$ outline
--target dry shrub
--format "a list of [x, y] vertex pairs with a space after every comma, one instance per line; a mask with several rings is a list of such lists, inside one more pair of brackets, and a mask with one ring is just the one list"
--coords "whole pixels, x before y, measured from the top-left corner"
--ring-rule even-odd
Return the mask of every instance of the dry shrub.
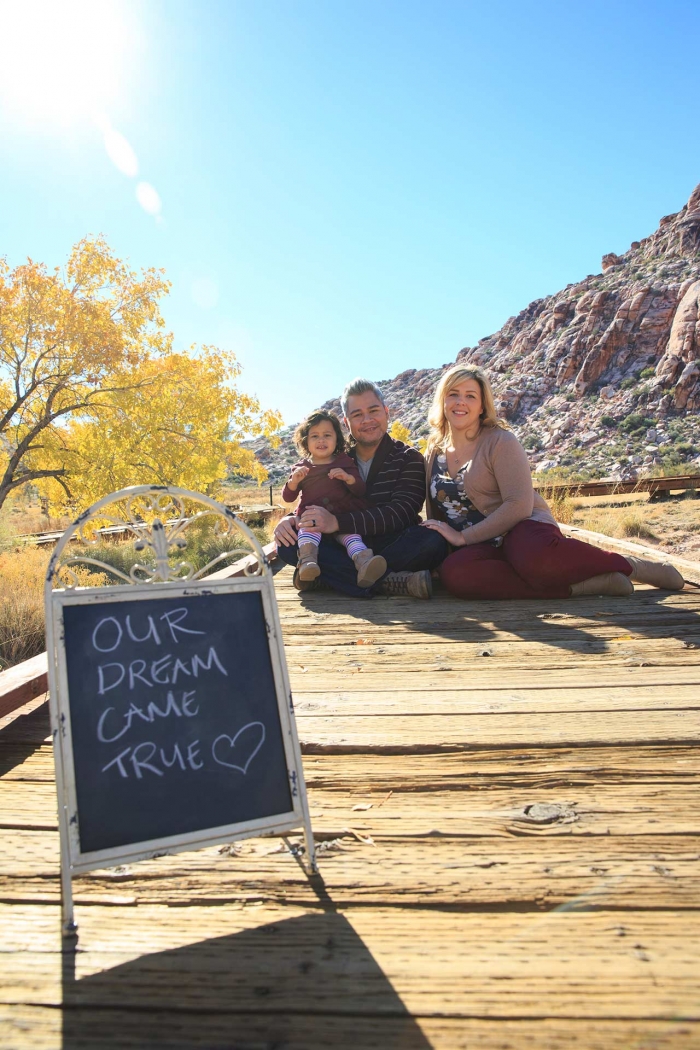
[[654, 540], [658, 538], [638, 510], [632, 509], [620, 515], [618, 519], [619, 535], [626, 537], [637, 537]]
[[44, 633], [43, 587], [50, 551], [36, 547], [27, 547], [16, 551], [8, 551], [0, 554], [0, 668], [4, 669], [38, 654], [45, 648]]
[[[44, 599], [44, 581], [51, 550], [46, 548], [27, 546], [0, 554], [0, 671], [41, 653], [45, 648]], [[100, 586], [108, 582], [105, 574], [93, 573], [83, 567], [74, 567], [79, 586]]]
[[630, 508], [622, 511], [610, 509], [583, 515], [578, 515], [576, 523], [589, 530], [609, 536], [618, 538], [633, 537], [654, 540], [658, 538], [645, 520], [640, 511], [634, 508]]
[[540, 495], [544, 498], [557, 522], [565, 524], [571, 524], [573, 520], [575, 513], [581, 506], [569, 496], [556, 491], [555, 489], [544, 486], [538, 490]]

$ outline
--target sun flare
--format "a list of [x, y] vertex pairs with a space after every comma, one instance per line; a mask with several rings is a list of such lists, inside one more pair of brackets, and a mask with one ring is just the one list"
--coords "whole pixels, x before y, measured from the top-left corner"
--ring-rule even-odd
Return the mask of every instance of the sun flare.
[[3, 0], [0, 4], [0, 105], [5, 112], [23, 120], [48, 120], [64, 124], [88, 117], [96, 118], [119, 96], [124, 74], [124, 62], [128, 33], [122, 5], [108, 0]]

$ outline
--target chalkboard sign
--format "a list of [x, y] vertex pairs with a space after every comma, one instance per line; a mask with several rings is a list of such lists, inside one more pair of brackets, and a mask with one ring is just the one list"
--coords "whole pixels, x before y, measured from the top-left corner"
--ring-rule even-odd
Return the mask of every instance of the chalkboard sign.
[[52, 592], [57, 614], [60, 721], [72, 872], [225, 840], [244, 833], [299, 827], [307, 817], [290, 696], [279, 643], [270, 577], [185, 585], [150, 585], [146, 588], [117, 587]]
[[[72, 876], [85, 871], [265, 833], [281, 834], [303, 827], [309, 869], [315, 871], [315, 853], [273, 581], [266, 554], [255, 536], [231, 509], [204, 495], [170, 486], [130, 486], [100, 499], [65, 530], [50, 559], [44, 587], [50, 704], [58, 800], [64, 933], [74, 934]], [[105, 518], [133, 537], [134, 558], [128, 572], [93, 558], [89, 551]], [[221, 551], [198, 569], [186, 557], [188, 527], [194, 524], [217, 541]], [[100, 571], [122, 581], [122, 585], [83, 587], [76, 566]], [[226, 566], [241, 552], [234, 539], [242, 534], [254, 552], [230, 578]], [[73, 538], [88, 544], [88, 552], [70, 553]]]

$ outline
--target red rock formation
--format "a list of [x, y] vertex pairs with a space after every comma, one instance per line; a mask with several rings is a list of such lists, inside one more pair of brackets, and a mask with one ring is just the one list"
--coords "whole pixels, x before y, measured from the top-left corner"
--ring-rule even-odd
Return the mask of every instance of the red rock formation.
[[[656, 232], [636, 242], [622, 255], [610, 253], [603, 257], [603, 271], [544, 299], [536, 300], [506, 322], [500, 331], [457, 353], [457, 361], [483, 365], [492, 379], [497, 406], [522, 438], [530, 438], [533, 463], [565, 462], [577, 448], [585, 448], [585, 465], [599, 474], [632, 469], [629, 460], [651, 463], [656, 454], [653, 440], [644, 447], [625, 430], [618, 432], [600, 420], [622, 420], [632, 412], [646, 419], [659, 420], [661, 449], [671, 440], [664, 430], [679, 412], [676, 433], [686, 426], [687, 442], [700, 444], [700, 423], [694, 413], [700, 412], [700, 184], [680, 212], [662, 217]], [[418, 436], [427, 431], [426, 416], [432, 394], [443, 368], [406, 371], [381, 385], [393, 413]], [[284, 442], [278, 460], [292, 454]], [[339, 412], [337, 399], [326, 405]]]

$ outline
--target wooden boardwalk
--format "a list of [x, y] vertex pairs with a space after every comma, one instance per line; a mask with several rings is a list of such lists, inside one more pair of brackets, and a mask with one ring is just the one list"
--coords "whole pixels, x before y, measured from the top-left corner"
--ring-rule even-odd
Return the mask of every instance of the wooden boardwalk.
[[700, 590], [671, 595], [641, 588], [633, 598], [509, 603], [392, 600], [352, 601], [326, 593], [297, 596], [286, 568], [276, 578], [319, 858], [320, 877], [309, 881], [297, 860], [301, 840], [259, 839], [85, 875], [75, 882], [78, 950], [61, 952], [56, 807], [46, 705], [39, 700], [7, 719], [0, 733], [0, 948], [0, 1045], [3, 1049], [206, 1048], [221, 1050], [449, 1050], [689, 1050], [700, 1046]]

